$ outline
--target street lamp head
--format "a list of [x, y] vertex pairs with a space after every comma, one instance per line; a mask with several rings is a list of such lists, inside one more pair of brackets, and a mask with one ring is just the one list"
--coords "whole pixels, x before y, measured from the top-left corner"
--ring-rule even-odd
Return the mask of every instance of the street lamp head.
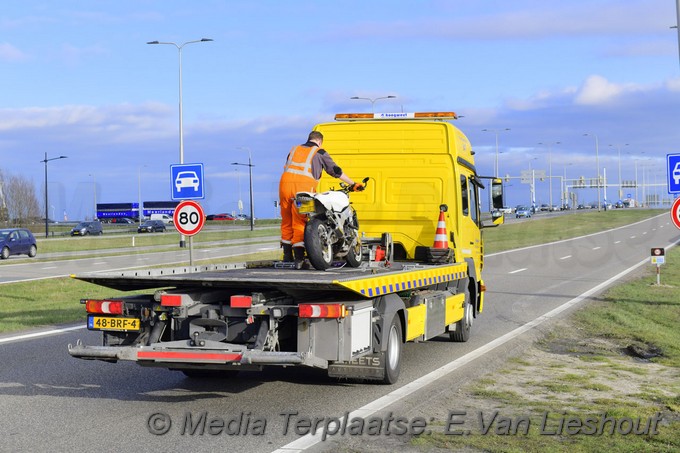
[[199, 41], [202, 42], [209, 42], [213, 41], [213, 39], [207, 38], [203, 38]]
[[158, 44], [161, 42], [157, 41], [149, 41], [151, 42], [147, 42], [147, 44]]
[[397, 97], [393, 95], [389, 95], [385, 98], [392, 99], [390, 98], [395, 98]]

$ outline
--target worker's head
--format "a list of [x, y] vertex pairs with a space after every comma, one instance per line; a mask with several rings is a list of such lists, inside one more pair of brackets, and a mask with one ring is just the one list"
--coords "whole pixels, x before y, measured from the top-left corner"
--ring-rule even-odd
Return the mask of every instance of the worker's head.
[[315, 131], [311, 131], [308, 137], [308, 141], [316, 143], [319, 146], [321, 146], [323, 142], [323, 136], [321, 132]]

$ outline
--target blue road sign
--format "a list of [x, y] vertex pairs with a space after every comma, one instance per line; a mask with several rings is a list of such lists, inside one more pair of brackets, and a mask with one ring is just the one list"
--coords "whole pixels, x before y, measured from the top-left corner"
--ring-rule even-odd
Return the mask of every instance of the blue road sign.
[[194, 163], [192, 164], [176, 164], [170, 166], [171, 174], [171, 198], [174, 200], [192, 200], [205, 198], [204, 187], [203, 163]]
[[668, 189], [668, 193], [680, 193], [680, 152], [675, 154], [667, 154]]

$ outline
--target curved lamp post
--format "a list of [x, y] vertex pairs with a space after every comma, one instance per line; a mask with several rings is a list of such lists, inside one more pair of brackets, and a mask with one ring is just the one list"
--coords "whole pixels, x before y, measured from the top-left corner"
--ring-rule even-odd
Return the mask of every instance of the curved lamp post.
[[253, 231], [254, 229], [254, 211], [253, 190], [253, 186], [252, 169], [253, 165], [252, 162], [250, 149], [247, 149], [248, 153], [248, 164], [242, 163], [234, 162], [230, 165], [245, 166], [249, 167], [249, 187], [250, 209], [250, 230]]
[[65, 156], [61, 156], [48, 159], [46, 151], [44, 155], [44, 160], [40, 161], [44, 163], [45, 183], [45, 237], [48, 237], [49, 233], [48, 210], [48, 166], [48, 162], [55, 160], [68, 158]]
[[359, 97], [355, 96], [350, 98], [350, 99], [355, 100], [367, 100], [372, 103], [371, 104], [372, 108], [372, 112], [374, 112], [374, 105], [377, 100], [384, 99], [389, 99], [396, 98], [396, 96], [392, 95], [380, 97], [375, 98]]

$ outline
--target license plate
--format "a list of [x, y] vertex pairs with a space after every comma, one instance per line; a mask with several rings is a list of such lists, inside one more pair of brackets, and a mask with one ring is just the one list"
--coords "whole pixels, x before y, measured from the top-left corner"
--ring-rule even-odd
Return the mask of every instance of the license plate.
[[315, 211], [315, 207], [313, 199], [309, 201], [301, 202], [298, 205], [298, 212], [301, 213], [310, 213]]
[[88, 316], [87, 325], [89, 330], [125, 331], [139, 331], [141, 327], [141, 320], [134, 318], [108, 317], [96, 316]]

